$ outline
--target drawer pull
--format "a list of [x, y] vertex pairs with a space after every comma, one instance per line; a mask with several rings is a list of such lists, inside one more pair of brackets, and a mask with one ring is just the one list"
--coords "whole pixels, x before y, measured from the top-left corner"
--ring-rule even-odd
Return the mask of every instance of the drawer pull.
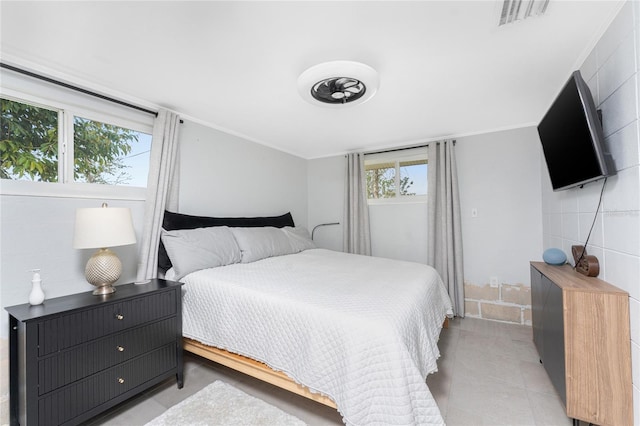
[[118, 320], [123, 320], [124, 318], [125, 317], [121, 314], [116, 314], [115, 318]]
[[123, 384], [125, 381], [123, 378], [119, 377], [117, 380], [119, 384]]
[[119, 352], [123, 352], [124, 351], [124, 347], [118, 345], [117, 348], [117, 349]]

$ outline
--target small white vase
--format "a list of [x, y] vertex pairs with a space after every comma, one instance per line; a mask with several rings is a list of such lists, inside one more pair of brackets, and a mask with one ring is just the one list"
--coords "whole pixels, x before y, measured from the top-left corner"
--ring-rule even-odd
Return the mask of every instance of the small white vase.
[[42, 304], [45, 298], [45, 295], [42, 289], [41, 282], [42, 282], [38, 270], [34, 270], [32, 281], [32, 287], [31, 292], [29, 297], [29, 301], [30, 305], [38, 305]]

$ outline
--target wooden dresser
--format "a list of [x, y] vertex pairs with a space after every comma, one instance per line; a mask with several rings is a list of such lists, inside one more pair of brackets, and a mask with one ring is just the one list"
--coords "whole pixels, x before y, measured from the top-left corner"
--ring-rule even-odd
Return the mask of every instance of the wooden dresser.
[[81, 423], [175, 374], [180, 389], [183, 379], [181, 297], [181, 283], [153, 279], [149, 284], [138, 285], [130, 284], [117, 286], [115, 293], [105, 296], [94, 296], [89, 292], [45, 300], [44, 304], [36, 306], [26, 304], [8, 307], [10, 340], [10, 420], [12, 425], [73, 425]]
[[565, 405], [567, 415], [572, 418], [599, 425], [632, 425], [633, 419], [630, 338], [629, 294], [602, 280], [577, 273], [569, 265], [554, 266], [541, 262], [531, 262], [532, 325], [534, 342], [546, 371]]

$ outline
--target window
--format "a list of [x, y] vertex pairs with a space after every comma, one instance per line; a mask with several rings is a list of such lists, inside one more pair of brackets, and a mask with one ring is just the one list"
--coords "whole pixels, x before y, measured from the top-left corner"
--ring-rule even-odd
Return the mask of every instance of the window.
[[81, 182], [120, 185], [130, 185], [146, 187], [149, 159], [151, 136], [140, 132], [76, 116], [74, 120], [73, 145], [74, 182]]
[[0, 178], [16, 180], [31, 180], [47, 182], [58, 182], [58, 112], [56, 111], [18, 102], [1, 99], [0, 134], [0, 157], [1, 163]]
[[370, 202], [385, 202], [382, 200], [397, 201], [401, 200], [412, 201], [425, 200], [427, 192], [427, 159], [426, 148], [414, 149], [367, 155], [365, 159], [365, 169], [367, 188], [367, 195]]
[[37, 106], [26, 101], [4, 98], [0, 99], [2, 105], [0, 121], [0, 179], [23, 180], [39, 182], [56, 182], [67, 183], [76, 182], [109, 185], [146, 187], [151, 140], [151, 134], [121, 125], [117, 117], [102, 116], [106, 119], [86, 118], [82, 112], [77, 113], [71, 109], [57, 109], [46, 106]]

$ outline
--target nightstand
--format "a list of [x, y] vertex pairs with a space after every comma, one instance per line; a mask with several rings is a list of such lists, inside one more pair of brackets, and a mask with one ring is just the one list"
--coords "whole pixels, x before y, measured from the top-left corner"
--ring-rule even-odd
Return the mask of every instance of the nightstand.
[[142, 285], [129, 284], [117, 286], [117, 292], [104, 296], [95, 296], [88, 292], [45, 300], [42, 305], [32, 306], [25, 304], [5, 308], [9, 314], [10, 358], [10, 425], [76, 425], [175, 375], [179, 389], [183, 386], [181, 283], [157, 279]]

